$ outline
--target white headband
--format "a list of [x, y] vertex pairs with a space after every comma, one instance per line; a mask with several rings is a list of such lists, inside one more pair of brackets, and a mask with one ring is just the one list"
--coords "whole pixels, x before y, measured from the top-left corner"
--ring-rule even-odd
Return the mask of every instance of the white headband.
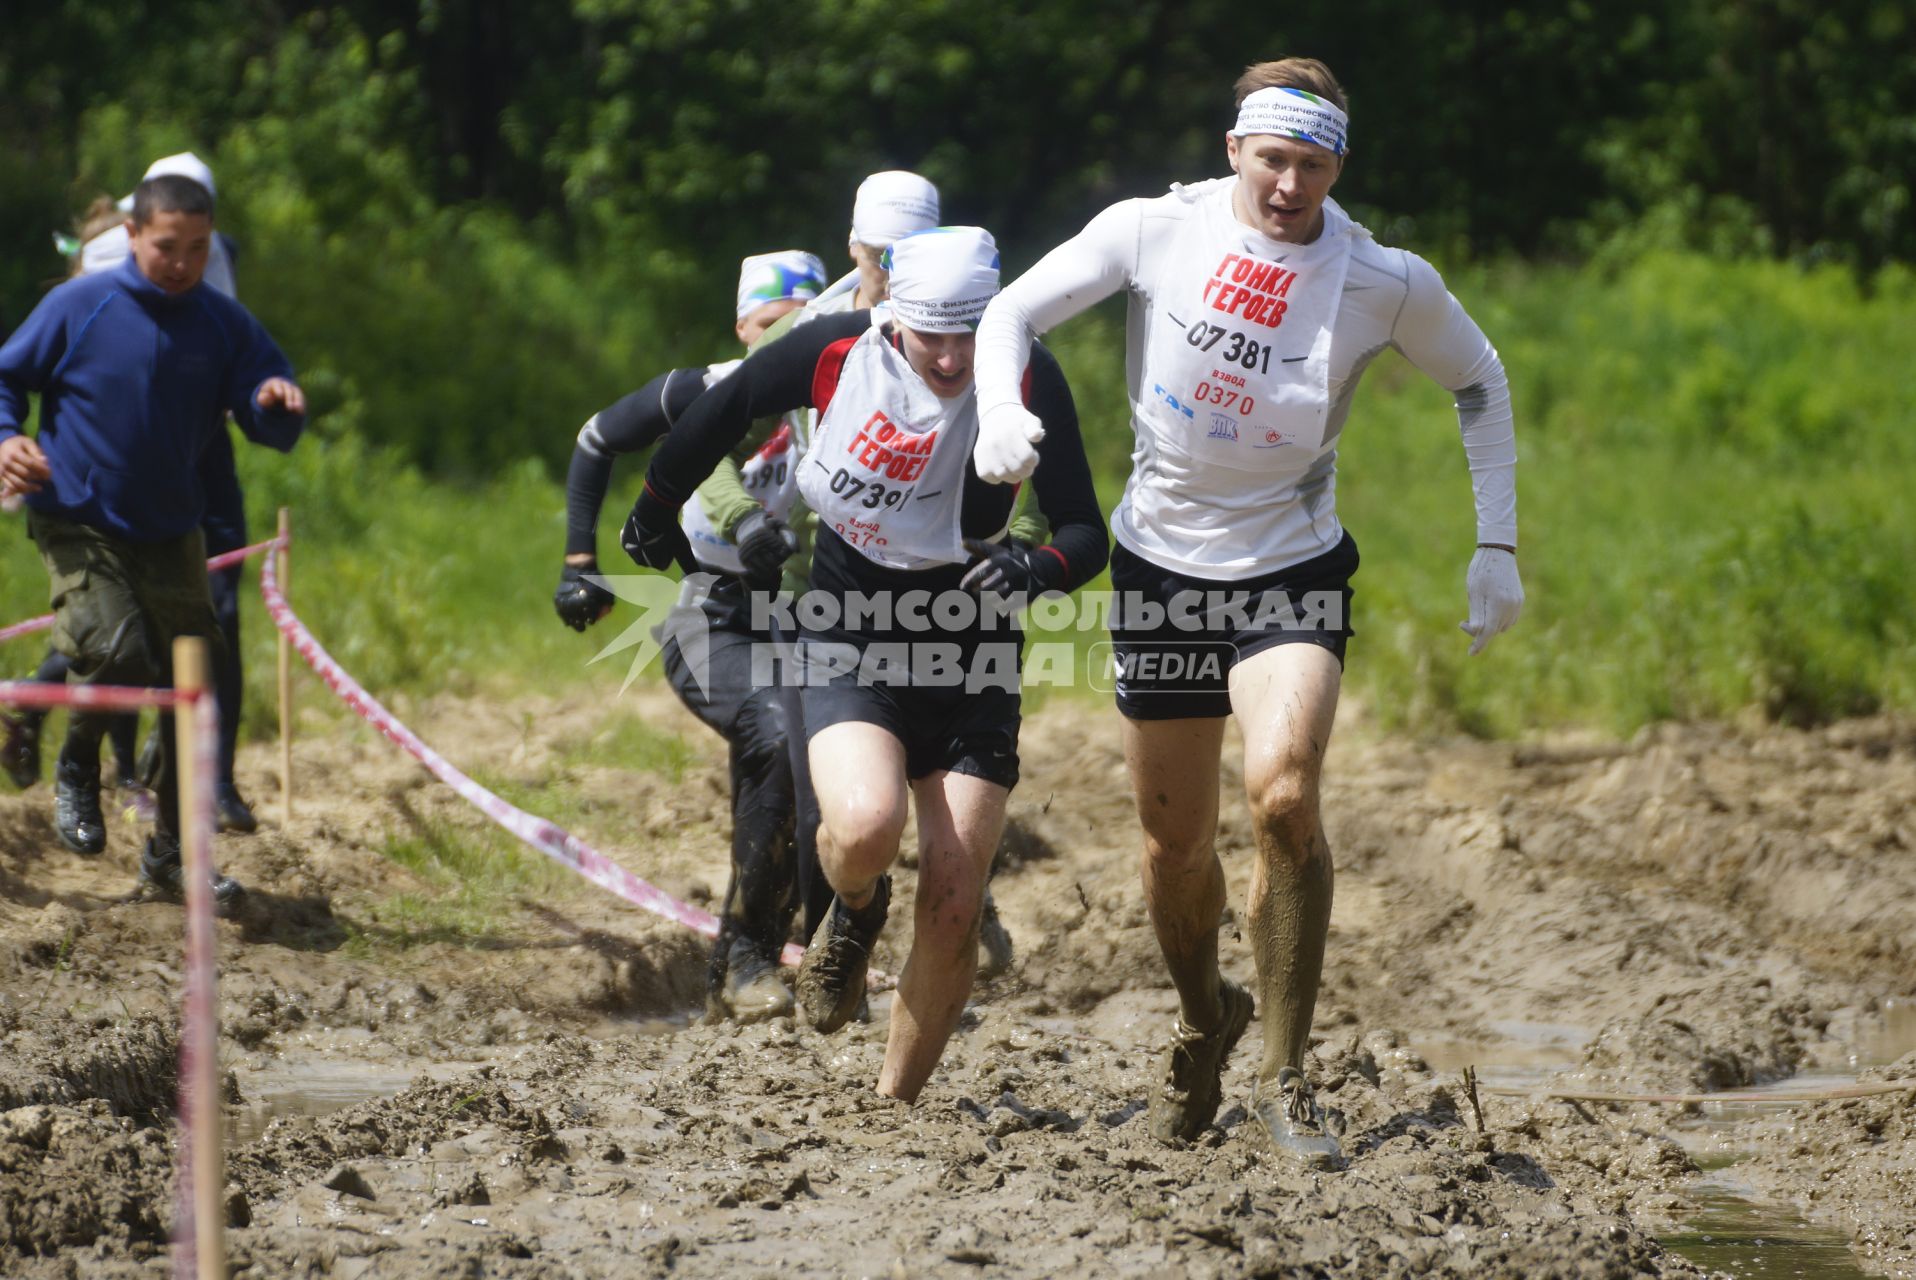
[[1268, 134], [1292, 138], [1318, 145], [1342, 157], [1347, 147], [1348, 116], [1330, 100], [1299, 89], [1272, 87], [1258, 90], [1247, 97], [1240, 107], [1236, 127], [1229, 132], [1237, 138], [1252, 134]]
[[890, 306], [896, 321], [907, 328], [924, 333], [961, 333], [973, 331], [991, 299], [1000, 291], [1000, 257], [992, 235], [981, 227], [935, 227], [900, 239], [887, 248], [883, 261], [890, 274]]
[[860, 185], [855, 197], [850, 240], [882, 249], [905, 236], [937, 226], [941, 215], [939, 192], [933, 184], [918, 174], [907, 171], [885, 171], [868, 176]]
[[[163, 176], [181, 176], [196, 182], [217, 198], [217, 192], [211, 169], [193, 153], [187, 152], [164, 157], [154, 161], [143, 175], [141, 182]], [[130, 213], [133, 207], [134, 195], [130, 193], [116, 203], [121, 210]]]
[[817, 298], [825, 286], [825, 268], [819, 258], [807, 252], [792, 250], [747, 257], [742, 261], [736, 300], [736, 317], [741, 320], [759, 307], [772, 302], [793, 298], [809, 301]]

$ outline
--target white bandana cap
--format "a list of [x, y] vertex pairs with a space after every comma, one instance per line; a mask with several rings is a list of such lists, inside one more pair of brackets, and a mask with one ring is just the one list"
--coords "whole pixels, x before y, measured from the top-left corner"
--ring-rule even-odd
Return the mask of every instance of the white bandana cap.
[[736, 317], [741, 320], [759, 307], [772, 302], [793, 298], [809, 301], [816, 299], [826, 286], [826, 273], [822, 260], [808, 252], [788, 250], [747, 257], [742, 261], [736, 300]]
[[1271, 87], [1250, 94], [1240, 107], [1236, 126], [1228, 132], [1239, 138], [1253, 134], [1268, 134], [1310, 142], [1342, 157], [1347, 149], [1348, 115], [1328, 99], [1299, 89]]
[[[205, 188], [208, 193], [217, 197], [217, 191], [212, 171], [208, 165], [191, 152], [187, 152], [164, 157], [153, 162], [142, 177], [141, 182], [160, 176], [178, 176], [188, 178]], [[117, 203], [123, 211], [131, 212], [134, 196], [130, 193]]]
[[973, 331], [1000, 286], [1000, 255], [992, 235], [980, 226], [936, 227], [907, 236], [890, 245], [882, 260], [890, 276], [890, 308], [897, 322], [914, 331], [929, 333], [959, 333]]
[[939, 225], [941, 207], [938, 189], [928, 180], [914, 172], [895, 170], [872, 174], [861, 183], [855, 196], [850, 241], [883, 248], [906, 236]]

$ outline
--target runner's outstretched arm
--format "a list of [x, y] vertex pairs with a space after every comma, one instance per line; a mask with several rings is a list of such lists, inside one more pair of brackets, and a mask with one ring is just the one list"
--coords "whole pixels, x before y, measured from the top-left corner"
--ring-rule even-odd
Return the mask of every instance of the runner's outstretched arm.
[[674, 369], [653, 379], [592, 416], [580, 430], [567, 474], [567, 555], [596, 558], [596, 527], [617, 456], [639, 452], [655, 444], [705, 389], [705, 368]]

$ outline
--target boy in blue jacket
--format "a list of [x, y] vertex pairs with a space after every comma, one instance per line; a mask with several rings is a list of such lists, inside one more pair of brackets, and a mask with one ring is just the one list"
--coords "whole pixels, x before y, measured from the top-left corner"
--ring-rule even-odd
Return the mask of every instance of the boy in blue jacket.
[[[170, 685], [172, 641], [185, 634], [203, 637], [216, 651], [222, 642], [204, 565], [202, 461], [229, 410], [249, 440], [289, 451], [305, 425], [305, 400], [285, 356], [244, 306], [201, 283], [213, 239], [213, 198], [204, 185], [166, 174], [139, 185], [130, 222], [130, 257], [118, 270], [72, 280], [52, 291], [0, 349], [0, 487], [28, 494], [29, 530], [49, 570], [56, 643], [80, 683]], [[86, 854], [105, 847], [99, 800], [99, 747], [105, 717], [74, 714], [56, 770], [55, 826], [64, 844]], [[170, 896], [181, 892], [177, 786], [170, 717], [163, 717], [157, 791], [160, 813], [142, 862], [141, 879]], [[23, 434], [28, 394], [41, 394], [38, 439]], [[237, 900], [241, 887], [223, 875], [214, 882], [222, 906]]]

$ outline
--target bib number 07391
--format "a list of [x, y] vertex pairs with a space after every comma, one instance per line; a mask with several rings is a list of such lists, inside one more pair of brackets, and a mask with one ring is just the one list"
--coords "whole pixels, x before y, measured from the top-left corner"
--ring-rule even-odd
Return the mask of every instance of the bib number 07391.
[[1230, 340], [1218, 355], [1224, 362], [1237, 364], [1247, 369], [1269, 372], [1270, 346], [1247, 337], [1242, 333], [1199, 320], [1187, 330], [1186, 339], [1189, 344], [1210, 353], [1226, 335]]
[[865, 480], [852, 475], [844, 468], [838, 468], [831, 478], [830, 488], [833, 493], [842, 495], [868, 510], [897, 509], [908, 499], [915, 486], [887, 486], [881, 482]]

